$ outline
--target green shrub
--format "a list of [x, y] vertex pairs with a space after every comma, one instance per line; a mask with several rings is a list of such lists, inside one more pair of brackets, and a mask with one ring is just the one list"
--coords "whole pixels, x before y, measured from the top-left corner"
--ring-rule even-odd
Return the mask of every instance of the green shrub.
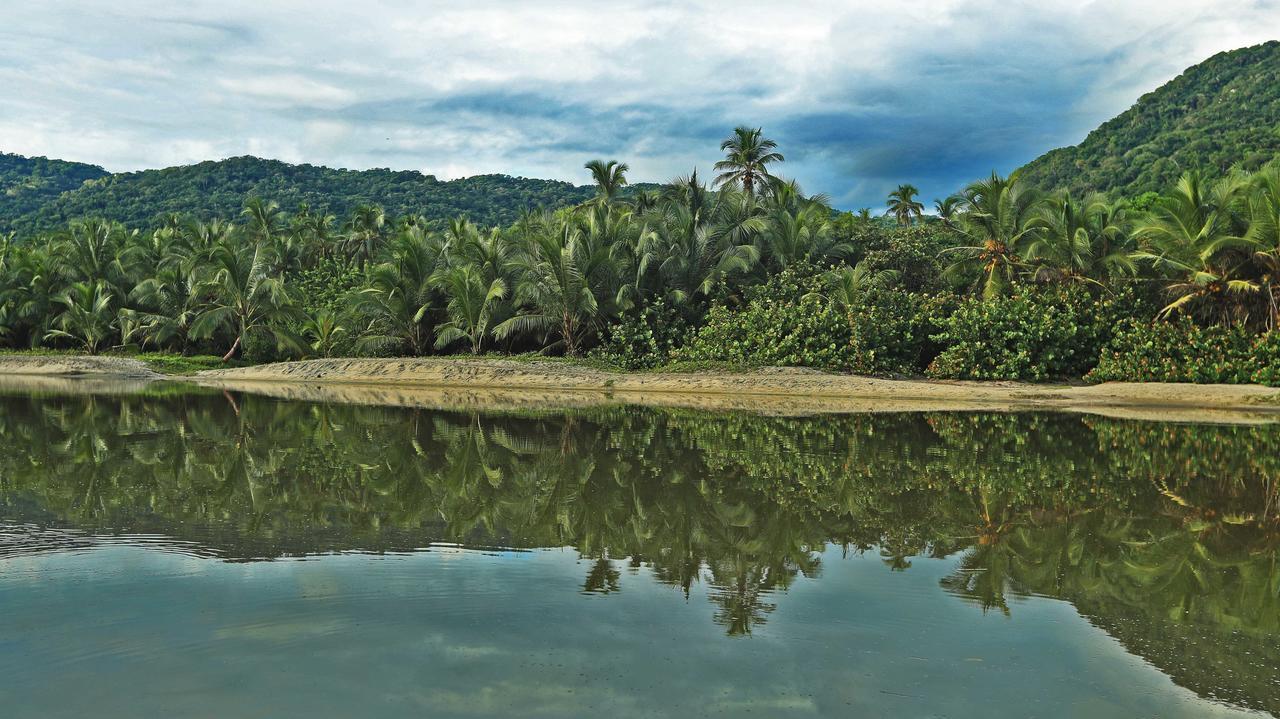
[[1254, 345], [1252, 358], [1254, 370], [1251, 378], [1253, 382], [1270, 386], [1280, 387], [1280, 330], [1273, 330], [1258, 338]]
[[1103, 352], [1097, 367], [1085, 377], [1092, 382], [1119, 381], [1209, 383], [1247, 383], [1251, 381], [1275, 383], [1275, 360], [1280, 354], [1280, 342], [1268, 336], [1258, 337], [1243, 329], [1218, 326], [1201, 327], [1186, 317], [1173, 321], [1152, 323], [1129, 320], [1122, 323]]
[[690, 336], [686, 344], [671, 354], [674, 362], [722, 362], [734, 365], [763, 366], [801, 366], [835, 370], [849, 370], [854, 365], [850, 325], [843, 311], [835, 309], [819, 293], [822, 289], [822, 269], [807, 265], [793, 265], [761, 285], [748, 290], [744, 306], [732, 310], [722, 304], [714, 305], [709, 311], [702, 326]]
[[942, 331], [946, 320], [955, 309], [958, 300], [951, 294], [930, 295], [891, 289], [869, 289], [860, 294], [855, 303], [847, 309], [847, 320], [851, 329], [852, 356], [850, 370], [859, 374], [920, 374], [943, 348], [931, 338]]
[[968, 298], [946, 320], [943, 330], [933, 338], [946, 347], [927, 368], [927, 375], [937, 378], [992, 380], [1035, 380], [1080, 377], [1096, 365], [1103, 346], [1110, 340], [1113, 328], [1120, 317], [1132, 310], [1133, 298], [1129, 295], [1097, 299], [1088, 290], [1078, 287], [1023, 287], [1015, 294], [992, 299]]
[[609, 325], [604, 332], [601, 344], [590, 352], [591, 357], [625, 369], [647, 369], [667, 364], [675, 350], [684, 344], [690, 332], [690, 324], [677, 309], [659, 299], [654, 302], [634, 309]]

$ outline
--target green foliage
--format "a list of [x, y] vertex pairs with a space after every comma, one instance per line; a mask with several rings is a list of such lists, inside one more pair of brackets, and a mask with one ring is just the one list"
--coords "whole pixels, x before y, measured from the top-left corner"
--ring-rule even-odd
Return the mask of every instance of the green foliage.
[[1078, 195], [1098, 190], [1119, 198], [1163, 190], [1189, 169], [1219, 176], [1237, 165], [1251, 172], [1280, 154], [1280, 90], [1280, 42], [1272, 42], [1222, 53], [1186, 70], [1182, 75], [1139, 99], [1133, 107], [1093, 131], [1080, 145], [1051, 151], [1027, 165], [1022, 172], [1026, 182], [1045, 191], [1066, 190]]
[[678, 309], [660, 298], [625, 313], [609, 325], [604, 332], [601, 344], [592, 350], [590, 356], [628, 370], [649, 369], [668, 364], [674, 351], [684, 345], [691, 330], [690, 325]]
[[154, 229], [165, 215], [180, 213], [205, 219], [238, 214], [247, 195], [268, 198], [287, 210], [306, 204], [345, 218], [361, 205], [381, 205], [393, 218], [416, 214], [438, 222], [462, 215], [486, 226], [513, 223], [522, 211], [537, 207], [560, 207], [590, 200], [594, 190], [564, 182], [495, 175], [481, 175], [445, 182], [419, 172], [382, 169], [355, 171], [286, 163], [247, 156], [158, 170], [111, 174], [91, 166], [4, 155], [0, 157], [0, 233], [14, 229], [22, 238], [58, 228], [69, 218], [93, 215], [117, 221], [131, 228]]
[[945, 293], [934, 295], [907, 292], [897, 289], [872, 288], [860, 294], [845, 310], [851, 330], [850, 342], [852, 354], [849, 370], [855, 373], [872, 375], [889, 374], [918, 375], [925, 370], [941, 350], [941, 345], [932, 337], [943, 330], [958, 301], [955, 296]]
[[1131, 297], [1098, 299], [1082, 288], [1060, 287], [1040, 288], [1022, 287], [1014, 294], [985, 299], [970, 298], [962, 302], [933, 339], [946, 346], [927, 369], [928, 376], [938, 378], [986, 380], [1039, 380], [1079, 377], [1096, 365], [1102, 348], [1111, 336], [1112, 326], [1133, 301]]
[[844, 312], [822, 297], [822, 275], [811, 265], [794, 265], [769, 279], [766, 284], [751, 290], [744, 307], [735, 310], [723, 305], [713, 305], [702, 325], [690, 338], [687, 344], [672, 354], [675, 361], [714, 362], [759, 366], [799, 366], [833, 370], [849, 370], [854, 364], [850, 325]]
[[1280, 377], [1276, 371], [1279, 342], [1275, 332], [1259, 337], [1238, 327], [1200, 326], [1187, 317], [1170, 321], [1145, 322], [1131, 319], [1120, 324], [1113, 338], [1103, 350], [1097, 367], [1085, 376], [1091, 382], [1119, 381], [1142, 382], [1231, 383], [1258, 382], [1275, 385]]

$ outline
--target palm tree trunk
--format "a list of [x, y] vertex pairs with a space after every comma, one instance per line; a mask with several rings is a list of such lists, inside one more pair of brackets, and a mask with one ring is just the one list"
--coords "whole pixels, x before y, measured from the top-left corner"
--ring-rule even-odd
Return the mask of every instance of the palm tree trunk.
[[241, 345], [241, 337], [238, 335], [233, 344], [226, 354], [221, 359], [223, 363], [230, 361], [230, 360]]

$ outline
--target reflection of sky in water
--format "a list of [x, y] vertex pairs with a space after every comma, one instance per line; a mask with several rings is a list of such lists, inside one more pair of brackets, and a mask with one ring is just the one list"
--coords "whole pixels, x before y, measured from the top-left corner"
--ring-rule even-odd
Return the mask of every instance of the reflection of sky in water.
[[9, 719], [60, 716], [128, 717], [431, 716], [694, 716], [701, 715], [949, 717], [983, 716], [1202, 717], [1239, 715], [1195, 697], [1080, 618], [1068, 603], [1038, 598], [1018, 600], [1009, 618], [959, 600], [938, 586], [956, 562], [915, 558], [910, 572], [889, 572], [875, 554], [841, 558], [839, 548], [824, 553], [821, 579], [798, 578], [767, 618], [749, 637], [730, 637], [714, 622], [706, 585], [695, 585], [691, 598], [617, 562], [621, 591], [604, 596], [581, 593], [588, 562], [571, 550], [487, 553], [446, 548], [405, 556], [351, 555], [256, 563], [228, 563], [124, 546], [12, 558], [0, 564], [0, 698]]

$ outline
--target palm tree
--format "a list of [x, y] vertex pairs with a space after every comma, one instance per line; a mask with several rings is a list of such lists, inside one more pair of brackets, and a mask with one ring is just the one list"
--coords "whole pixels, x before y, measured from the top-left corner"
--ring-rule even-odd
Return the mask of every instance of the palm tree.
[[827, 290], [823, 296], [837, 309], [848, 310], [856, 306], [858, 297], [867, 290], [888, 288], [896, 284], [900, 278], [900, 273], [895, 270], [873, 271], [864, 260], [853, 267], [843, 266], [827, 272], [823, 279]]
[[332, 356], [338, 344], [347, 333], [347, 329], [333, 310], [325, 308], [320, 310], [304, 319], [301, 328], [302, 335], [313, 355], [325, 358]]
[[377, 255], [383, 240], [383, 230], [386, 220], [385, 209], [376, 205], [359, 205], [353, 212], [344, 229], [346, 237], [345, 248], [349, 255], [363, 267]]
[[1259, 281], [1268, 304], [1267, 330], [1274, 331], [1280, 324], [1280, 164], [1266, 169], [1255, 176], [1253, 190], [1250, 195], [1248, 208], [1249, 228], [1245, 238], [1254, 250], [1253, 259], [1261, 269]]
[[540, 333], [559, 336], [558, 342], [547, 347], [561, 345], [568, 356], [576, 356], [579, 352], [584, 335], [601, 317], [600, 301], [593, 290], [591, 280], [593, 260], [598, 259], [587, 237], [573, 222], [566, 222], [527, 238], [523, 255], [517, 263], [520, 268], [520, 279], [516, 289], [516, 299], [525, 309], [513, 317], [495, 326], [493, 333], [498, 340], [517, 334]]
[[143, 336], [143, 344], [152, 343], [157, 346], [166, 346], [176, 342], [179, 350], [185, 353], [189, 344], [191, 327], [201, 310], [201, 290], [198, 272], [194, 269], [167, 266], [160, 269], [154, 277], [150, 277], [137, 284], [130, 294], [129, 299], [136, 310], [139, 329]]
[[1110, 203], [1102, 195], [1093, 195], [1078, 203], [1067, 194], [1046, 200], [1039, 215], [1030, 221], [1037, 229], [1028, 243], [1025, 255], [1035, 279], [1042, 281], [1090, 282], [1100, 285], [1111, 278], [1132, 273], [1137, 269], [1132, 257], [1134, 248], [1123, 206]]
[[46, 339], [64, 338], [77, 341], [88, 354], [94, 354], [117, 332], [117, 320], [113, 297], [107, 284], [99, 279], [92, 282], [74, 282], [56, 301], [66, 307], [54, 322], [58, 328], [47, 332]]
[[590, 171], [597, 188], [597, 200], [607, 203], [613, 199], [621, 188], [627, 184], [625, 174], [629, 169], [628, 165], [614, 160], [604, 161], [596, 159], [588, 162], [583, 166]]
[[773, 140], [763, 137], [761, 128], [751, 128], [739, 125], [732, 136], [721, 143], [720, 149], [726, 152], [726, 158], [716, 163], [714, 169], [720, 173], [716, 178], [714, 183], [717, 187], [727, 184], [739, 184], [749, 196], [754, 196], [757, 185], [766, 184], [774, 178], [767, 169], [769, 164], [785, 161], [783, 155], [775, 151], [777, 144]]
[[449, 320], [436, 328], [436, 349], [441, 349], [460, 339], [468, 340], [472, 354], [479, 354], [493, 317], [495, 304], [506, 297], [507, 289], [506, 283], [499, 277], [486, 282], [477, 268], [471, 264], [444, 269], [438, 273], [432, 282], [442, 289], [447, 299], [445, 310]]
[[281, 279], [270, 274], [272, 256], [266, 245], [260, 242], [249, 245], [221, 245], [213, 251], [212, 260], [216, 269], [211, 279], [203, 285], [202, 290], [210, 299], [191, 327], [191, 336], [206, 339], [222, 329], [231, 329], [234, 339], [229, 349], [221, 359], [228, 362], [251, 334], [272, 334], [279, 344], [301, 353], [301, 342], [287, 329], [286, 322], [298, 319], [298, 313], [292, 304]]
[[900, 226], [911, 226], [914, 217], [917, 221], [923, 218], [924, 205], [915, 199], [920, 192], [915, 186], [908, 184], [903, 184], [889, 194], [887, 203], [888, 209], [887, 214], [893, 215]]
[[1188, 172], [1181, 177], [1172, 192], [1159, 200], [1149, 216], [1134, 230], [1140, 249], [1132, 257], [1149, 263], [1171, 281], [1166, 289], [1174, 299], [1161, 311], [1165, 317], [1179, 310], [1198, 311], [1228, 324], [1249, 321], [1250, 300], [1258, 297], [1261, 287], [1255, 279], [1247, 277], [1255, 245], [1243, 236], [1234, 213], [1248, 188], [1246, 179], [1235, 174], [1208, 185], [1197, 172]]
[[951, 195], [942, 199], [935, 199], [934, 204], [936, 213], [945, 228], [950, 230], [955, 229], [956, 225], [955, 221], [962, 205], [962, 198], [957, 195]]
[[241, 215], [247, 219], [247, 232], [250, 238], [257, 242], [271, 244], [284, 229], [278, 203], [255, 196], [246, 200]]
[[431, 333], [426, 321], [436, 299], [431, 278], [444, 261], [447, 247], [439, 236], [429, 233], [421, 226], [413, 226], [399, 233], [388, 248], [388, 260], [370, 269], [366, 286], [353, 296], [351, 308], [354, 313], [368, 319], [357, 344], [361, 347], [391, 346], [418, 356], [428, 350]]
[[1022, 254], [1038, 229], [1031, 221], [1041, 201], [1040, 194], [1023, 186], [1017, 172], [1005, 179], [993, 173], [990, 178], [972, 183], [962, 193], [964, 211], [960, 227], [962, 235], [972, 244], [951, 249], [962, 256], [947, 269], [952, 274], [972, 268], [978, 271], [984, 297], [990, 298], [1002, 293], [1016, 278]]

